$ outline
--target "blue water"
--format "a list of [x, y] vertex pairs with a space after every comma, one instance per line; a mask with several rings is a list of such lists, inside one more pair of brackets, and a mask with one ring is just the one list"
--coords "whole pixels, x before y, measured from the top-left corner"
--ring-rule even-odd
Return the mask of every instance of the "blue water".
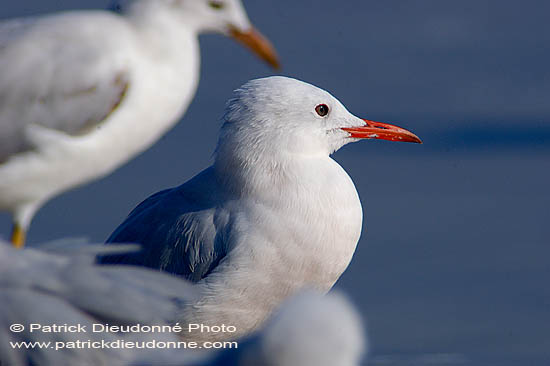
[[[372, 344], [371, 365], [550, 366], [550, 115], [550, 26], [547, 19], [550, 3], [538, 1], [446, 1], [299, 1], [282, 0], [274, 2], [244, 2], [254, 23], [271, 38], [281, 53], [285, 75], [295, 76], [330, 90], [357, 116], [404, 125], [424, 139], [424, 145], [403, 144], [368, 141], [346, 146], [334, 156], [353, 178], [364, 204], [365, 228], [352, 264], [337, 285], [352, 297], [365, 318]], [[60, 196], [50, 202], [36, 215], [29, 238], [32, 243], [70, 236], [83, 236], [102, 242], [134, 206], [151, 193], [185, 181], [210, 163], [224, 103], [232, 90], [250, 78], [270, 75], [271, 71], [237, 45], [219, 36], [202, 36], [203, 70], [198, 95], [182, 122], [150, 150], [105, 179]], [[0, 17], [10, 17], [71, 8], [107, 6], [109, 1], [73, 0], [53, 3], [35, 0], [2, 5]], [[0, 215], [0, 232], [6, 237], [10, 229], [7, 215]]]

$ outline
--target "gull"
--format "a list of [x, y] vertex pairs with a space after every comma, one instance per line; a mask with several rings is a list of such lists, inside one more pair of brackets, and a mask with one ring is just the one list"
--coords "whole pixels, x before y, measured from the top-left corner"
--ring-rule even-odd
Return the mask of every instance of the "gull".
[[153, 144], [180, 119], [195, 94], [199, 78], [200, 57], [198, 35], [207, 32], [216, 32], [230, 36], [248, 47], [273, 67], [278, 67], [277, 56], [269, 41], [252, 26], [240, 0], [130, 0], [121, 14], [105, 11], [74, 11], [32, 18], [7, 20], [0, 23], [0, 209], [11, 213], [13, 220], [12, 243], [19, 248], [24, 245], [26, 233], [35, 213], [47, 200], [64, 191], [108, 174]]
[[111, 243], [140, 243], [144, 249], [137, 254], [101, 258], [102, 263], [123, 263], [151, 267], [179, 275], [195, 283], [201, 298], [187, 307], [179, 320], [182, 324], [194, 323], [209, 326], [232, 325], [238, 329], [233, 333], [204, 332], [205, 339], [224, 340], [243, 336], [258, 328], [281, 302], [303, 288], [312, 288], [323, 293], [329, 290], [350, 263], [362, 230], [362, 208], [355, 186], [346, 172], [330, 155], [348, 143], [364, 139], [376, 139], [421, 143], [420, 139], [411, 132], [390, 124], [361, 119], [353, 115], [335, 98], [324, 90], [291, 78], [276, 76], [250, 81], [235, 92], [235, 96], [227, 104], [213, 165], [209, 167], [181, 186], [156, 193], [137, 206], [107, 240]]

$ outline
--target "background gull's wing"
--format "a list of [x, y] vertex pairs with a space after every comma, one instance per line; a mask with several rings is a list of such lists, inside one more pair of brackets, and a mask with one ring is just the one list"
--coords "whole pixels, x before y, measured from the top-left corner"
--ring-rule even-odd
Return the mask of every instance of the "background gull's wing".
[[35, 147], [28, 135], [28, 129], [35, 125], [74, 136], [85, 135], [104, 123], [122, 102], [130, 86], [130, 74], [123, 48], [117, 43], [116, 30], [110, 38], [102, 34], [102, 24], [107, 23], [120, 26], [119, 32], [125, 32], [124, 24], [113, 15], [98, 12], [93, 15], [74, 13], [69, 17], [62, 14], [37, 18], [8, 20], [0, 24], [0, 164], [15, 154], [30, 150]]

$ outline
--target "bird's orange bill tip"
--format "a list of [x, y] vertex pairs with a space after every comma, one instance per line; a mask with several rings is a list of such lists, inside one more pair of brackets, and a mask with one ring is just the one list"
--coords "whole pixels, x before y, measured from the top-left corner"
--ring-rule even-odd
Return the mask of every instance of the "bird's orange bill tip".
[[241, 31], [234, 27], [231, 27], [230, 32], [231, 36], [239, 42], [250, 49], [260, 58], [266, 62], [272, 67], [277, 70], [280, 69], [280, 64], [278, 56], [271, 42], [256, 29], [252, 27], [245, 32]]
[[349, 133], [351, 138], [368, 139], [368, 138], [402, 142], [422, 143], [419, 137], [409, 131], [394, 125], [368, 120], [364, 120], [366, 124], [364, 126], [347, 128], [343, 128], [341, 129]]

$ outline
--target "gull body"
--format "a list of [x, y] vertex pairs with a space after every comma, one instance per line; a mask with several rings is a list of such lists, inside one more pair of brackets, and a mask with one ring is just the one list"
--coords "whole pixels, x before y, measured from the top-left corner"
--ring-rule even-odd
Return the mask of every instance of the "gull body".
[[344, 169], [329, 155], [344, 145], [362, 137], [381, 138], [390, 132], [397, 139], [401, 133], [402, 140], [419, 142], [418, 138], [409, 132], [390, 125], [384, 131], [371, 126], [374, 122], [362, 120], [353, 115], [336, 99], [327, 92], [304, 82], [284, 77], [273, 77], [251, 81], [236, 91], [235, 98], [228, 102], [213, 165], [179, 187], [157, 193], [140, 204], [109, 238], [108, 242], [133, 242], [143, 244], [144, 250], [137, 255], [103, 259], [104, 263], [123, 263], [143, 265], [181, 275], [196, 283], [202, 298], [182, 312], [181, 322], [212, 325], [228, 324], [238, 327], [238, 334], [202, 334], [207, 339], [222, 339], [244, 335], [257, 328], [284, 299], [303, 288], [313, 288], [324, 293], [330, 289], [350, 263], [362, 230], [362, 206], [353, 182]]
[[240, 0], [209, 1], [205, 0], [132, 0], [121, 15], [105, 11], [76, 11], [25, 19], [8, 20], [0, 23], [0, 209], [9, 211], [14, 217], [13, 243], [22, 246], [25, 233], [36, 211], [50, 198], [66, 190], [107, 174], [153, 144], [179, 120], [193, 98], [199, 79], [200, 58], [198, 36], [202, 32], [217, 32], [230, 35], [248, 46], [273, 65], [278, 64], [271, 45], [251, 26]]

